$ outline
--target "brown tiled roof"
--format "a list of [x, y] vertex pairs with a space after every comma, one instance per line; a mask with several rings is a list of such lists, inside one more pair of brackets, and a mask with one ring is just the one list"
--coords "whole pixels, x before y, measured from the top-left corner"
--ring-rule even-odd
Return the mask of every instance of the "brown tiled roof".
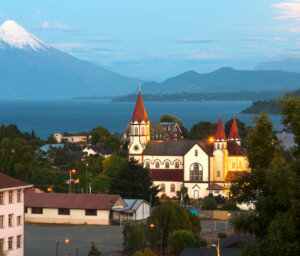
[[244, 154], [244, 152], [241, 146], [234, 141], [228, 141], [227, 145], [228, 153], [231, 156], [243, 156]]
[[207, 188], [207, 190], [223, 190], [226, 188], [224, 186], [214, 183], [210, 184]]
[[149, 121], [147, 115], [144, 104], [141, 93], [141, 91], [139, 91], [138, 97], [136, 103], [134, 111], [132, 118], [132, 122], [138, 121], [136, 122], [140, 123], [143, 122], [141, 121], [147, 122]]
[[32, 207], [53, 208], [57, 208], [80, 209], [90, 209], [109, 210], [113, 208], [119, 198], [122, 200], [119, 195], [93, 194], [76, 194], [54, 193], [52, 194], [48, 193], [42, 194], [44, 193], [25, 193], [25, 204], [24, 202], [25, 207]]
[[245, 171], [228, 171], [227, 174], [225, 181], [227, 182], [231, 182], [232, 180], [237, 178], [241, 176], [241, 175], [245, 173]]
[[228, 138], [229, 140], [232, 139], [240, 139], [240, 137], [237, 124], [235, 117], [233, 119], [231, 130]]
[[181, 141], [165, 141], [161, 142], [157, 141], [150, 141], [147, 145], [143, 153], [143, 155], [170, 156], [182, 156], [188, 152], [195, 144], [198, 144], [203, 150], [206, 154], [211, 155], [213, 150], [213, 145], [211, 145], [203, 141], [179, 140]]
[[183, 170], [177, 169], [151, 169], [153, 170], [149, 170], [149, 174], [152, 181], [183, 181]]
[[22, 181], [11, 177], [2, 173], [0, 173], [0, 189], [12, 188], [17, 187], [31, 187], [31, 185]]
[[219, 120], [217, 130], [215, 136], [215, 140], [226, 140], [225, 132], [223, 126], [221, 119], [221, 117], [219, 117]]

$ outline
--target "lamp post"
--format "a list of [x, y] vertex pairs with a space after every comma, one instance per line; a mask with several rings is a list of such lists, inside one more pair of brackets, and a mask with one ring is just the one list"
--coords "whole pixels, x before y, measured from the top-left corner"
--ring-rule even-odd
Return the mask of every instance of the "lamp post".
[[217, 252], [217, 256], [220, 256], [220, 252], [219, 243], [219, 237], [218, 239], [218, 244], [216, 245], [217, 244], [212, 244], [213, 248], [214, 246]]
[[71, 182], [72, 174], [75, 174], [76, 172], [75, 168], [74, 170], [73, 168], [71, 171], [70, 169], [69, 176], [69, 192], [71, 195], [72, 191], [72, 183]]
[[160, 235], [161, 245], [161, 255], [164, 255], [163, 239], [163, 234], [162, 229], [161, 229], [158, 227], [156, 227], [154, 223], [150, 223], [149, 227], [152, 229], [156, 228], [160, 231]]
[[56, 240], [56, 256], [59, 256], [59, 243], [61, 242], [65, 242], [67, 244], [71, 241], [67, 238], [63, 239], [65, 240]]
[[85, 168], [86, 166], [86, 182], [85, 186], [86, 190], [86, 194], [88, 194], [87, 181], [87, 168], [89, 165], [89, 163], [86, 163]]

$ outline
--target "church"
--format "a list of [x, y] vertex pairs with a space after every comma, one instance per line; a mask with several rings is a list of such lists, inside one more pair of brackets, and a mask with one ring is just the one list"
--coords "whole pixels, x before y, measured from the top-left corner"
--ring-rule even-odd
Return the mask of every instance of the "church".
[[129, 158], [133, 158], [149, 170], [149, 174], [155, 186], [159, 186], [160, 190], [159, 196], [165, 196], [173, 199], [177, 196], [176, 192], [180, 190], [184, 185], [188, 190], [189, 197], [196, 199], [203, 198], [209, 194], [227, 196], [228, 190], [228, 186], [231, 180], [242, 172], [249, 171], [248, 162], [241, 145], [241, 140], [235, 118], [234, 117], [231, 129], [228, 139], [226, 137], [222, 122], [220, 117], [215, 137], [208, 140], [197, 141], [189, 140], [151, 140], [150, 128], [150, 124], [140, 90], [130, 123], [129, 136]]

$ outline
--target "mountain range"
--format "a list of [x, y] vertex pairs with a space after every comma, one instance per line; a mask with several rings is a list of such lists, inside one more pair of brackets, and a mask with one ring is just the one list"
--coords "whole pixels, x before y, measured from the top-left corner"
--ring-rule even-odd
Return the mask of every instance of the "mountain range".
[[254, 69], [255, 70], [268, 70], [268, 71], [272, 70], [276, 70], [290, 72], [296, 72], [300, 73], [300, 59], [296, 58], [284, 58], [284, 59], [277, 61], [264, 62], [257, 65]]
[[[0, 98], [55, 98], [92, 97], [121, 96], [137, 92], [139, 79], [128, 77], [79, 59], [71, 55], [58, 50], [50, 46], [27, 31], [14, 21], [9, 20], [0, 25]], [[213, 72], [200, 74], [194, 71], [189, 71], [161, 82], [144, 82], [142, 88], [143, 94], [162, 94], [195, 93], [233, 92], [250, 91], [271, 91], [294, 90], [299, 88], [300, 82], [300, 60], [292, 59], [275, 64], [267, 63], [260, 64], [253, 70], [237, 70], [227, 67], [219, 69]], [[295, 66], [285, 71], [273, 70], [276, 65], [281, 69], [285, 66]], [[289, 71], [297, 71], [298, 73]]]
[[47, 45], [42, 41], [28, 32], [14, 21], [9, 20], [0, 25], [0, 80], [1, 98], [69, 98], [75, 96], [85, 96], [96, 95], [100, 96], [123, 95], [137, 88], [139, 80], [134, 78], [127, 77], [81, 60]]

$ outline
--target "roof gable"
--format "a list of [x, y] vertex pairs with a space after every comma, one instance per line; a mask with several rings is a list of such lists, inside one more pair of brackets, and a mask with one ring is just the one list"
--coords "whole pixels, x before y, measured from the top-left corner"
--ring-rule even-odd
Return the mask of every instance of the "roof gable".
[[20, 187], [31, 187], [33, 186], [29, 184], [20, 180], [14, 178], [7, 175], [3, 173], [0, 173], [0, 189], [6, 189]]

